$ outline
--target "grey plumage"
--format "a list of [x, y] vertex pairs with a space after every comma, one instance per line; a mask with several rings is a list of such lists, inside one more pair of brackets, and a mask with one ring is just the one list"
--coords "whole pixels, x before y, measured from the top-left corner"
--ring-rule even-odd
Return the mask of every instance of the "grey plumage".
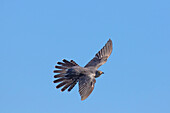
[[81, 100], [84, 100], [90, 95], [94, 88], [94, 86], [96, 82], [95, 78], [99, 77], [99, 76], [104, 73], [98, 70], [97, 69], [106, 62], [112, 51], [112, 43], [111, 39], [109, 39], [105, 46], [101, 49], [89, 63], [83, 67], [80, 67], [75, 61], [71, 60], [69, 61], [65, 59], [63, 59], [63, 62], [57, 62], [58, 65], [54, 67], [58, 70], [54, 70], [54, 73], [59, 73], [53, 77], [58, 79], [54, 80], [54, 83], [60, 83], [55, 87], [57, 88], [64, 87], [60, 90], [62, 91], [66, 91], [64, 90], [68, 89], [68, 91], [71, 91], [77, 83], [78, 81], [79, 85], [79, 91], [81, 98]]
[[70, 86], [68, 90], [70, 92], [77, 83], [78, 81], [79, 80], [75, 79]]
[[110, 38], [109, 40], [106, 44], [95, 56], [85, 67], [91, 67], [91, 66], [96, 68], [97, 70], [102, 64], [103, 66], [104, 62], [105, 64], [112, 51], [112, 42]]
[[81, 98], [81, 100], [84, 100], [85, 99], [90, 95], [94, 88], [94, 85], [96, 81], [94, 77], [95, 76], [91, 74], [87, 76], [86, 75], [79, 78], [79, 91]]

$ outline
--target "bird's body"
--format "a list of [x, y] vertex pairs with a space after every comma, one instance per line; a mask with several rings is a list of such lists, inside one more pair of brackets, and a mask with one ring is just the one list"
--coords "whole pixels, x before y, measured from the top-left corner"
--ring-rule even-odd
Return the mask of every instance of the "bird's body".
[[94, 88], [94, 85], [96, 82], [95, 78], [99, 77], [104, 72], [97, 70], [97, 69], [106, 62], [112, 51], [112, 42], [109, 38], [109, 40], [106, 44], [95, 56], [86, 66], [82, 67], [78, 65], [75, 61], [71, 60], [72, 61], [68, 61], [64, 59], [63, 58], [63, 62], [58, 62], [57, 64], [61, 66], [56, 66], [54, 67], [61, 70], [54, 70], [54, 73], [60, 73], [56, 75], [54, 75], [54, 78], [59, 78], [55, 80], [54, 79], [54, 83], [57, 83], [62, 82], [55, 87], [57, 88], [64, 87], [60, 90], [62, 91], [65, 91], [68, 87], [68, 91], [71, 91], [75, 85], [79, 82], [79, 91], [81, 98], [81, 100], [83, 100], [85, 99], [90, 95]]

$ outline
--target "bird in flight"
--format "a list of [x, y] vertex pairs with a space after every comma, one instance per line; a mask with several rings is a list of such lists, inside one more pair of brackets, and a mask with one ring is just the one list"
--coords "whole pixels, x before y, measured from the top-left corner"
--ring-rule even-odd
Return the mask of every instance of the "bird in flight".
[[57, 89], [61, 87], [62, 87], [61, 90], [62, 92], [68, 89], [69, 93], [77, 83], [78, 81], [79, 87], [79, 93], [81, 97], [81, 100], [84, 100], [90, 95], [94, 88], [95, 82], [96, 84], [96, 79], [94, 79], [98, 77], [103, 74], [105, 73], [97, 69], [105, 63], [110, 55], [111, 55], [112, 51], [112, 42], [110, 38], [105, 45], [95, 56], [88, 64], [83, 67], [79, 66], [75, 61], [71, 60], [69, 61], [65, 59], [61, 60], [64, 62], [57, 62], [58, 65], [55, 66], [56, 70], [54, 70], [54, 73], [59, 73], [55, 75], [54, 74], [54, 78], [58, 78], [52, 82], [56, 83], [60, 83], [56, 86]]

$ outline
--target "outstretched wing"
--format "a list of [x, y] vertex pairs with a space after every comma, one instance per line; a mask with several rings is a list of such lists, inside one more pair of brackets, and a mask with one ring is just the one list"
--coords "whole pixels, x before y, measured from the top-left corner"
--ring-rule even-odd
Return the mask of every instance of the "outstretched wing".
[[112, 51], [112, 42], [110, 38], [107, 43], [105, 45], [95, 56], [85, 67], [92, 67], [90, 66], [97, 68], [98, 68], [105, 63], [106, 63], [106, 62]]
[[84, 100], [90, 95], [94, 88], [94, 85], [96, 81], [94, 77], [95, 76], [89, 75], [83, 75], [85, 76], [81, 76], [79, 79], [79, 91], [81, 98], [81, 100]]

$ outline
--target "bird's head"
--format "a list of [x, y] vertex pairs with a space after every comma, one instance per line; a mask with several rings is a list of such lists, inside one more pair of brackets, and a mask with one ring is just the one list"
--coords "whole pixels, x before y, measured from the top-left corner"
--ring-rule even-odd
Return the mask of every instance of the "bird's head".
[[95, 78], [99, 77], [102, 73], [103, 74], [105, 73], [99, 70], [97, 70], [96, 73]]

